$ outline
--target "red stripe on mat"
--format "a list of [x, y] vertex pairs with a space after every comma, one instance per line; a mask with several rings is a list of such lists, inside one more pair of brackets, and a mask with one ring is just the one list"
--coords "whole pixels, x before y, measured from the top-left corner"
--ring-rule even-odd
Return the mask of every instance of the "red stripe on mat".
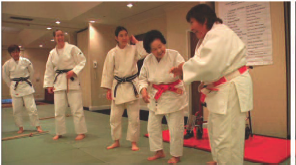
[[[256, 162], [261, 163], [280, 163], [290, 157], [290, 140], [282, 139], [277, 138], [254, 135], [254, 136], [245, 141], [245, 152], [244, 159], [248, 161]], [[207, 129], [204, 129], [203, 139], [195, 139], [197, 138], [184, 139], [184, 146], [189, 147], [200, 149], [207, 151], [211, 151], [208, 136]], [[168, 130], [164, 130], [166, 131], [163, 131], [163, 140], [168, 143], [170, 139]], [[146, 137], [148, 137], [148, 134], [145, 134]], [[195, 134], [195, 129], [194, 131], [194, 136]], [[184, 130], [184, 134], [186, 133]]]

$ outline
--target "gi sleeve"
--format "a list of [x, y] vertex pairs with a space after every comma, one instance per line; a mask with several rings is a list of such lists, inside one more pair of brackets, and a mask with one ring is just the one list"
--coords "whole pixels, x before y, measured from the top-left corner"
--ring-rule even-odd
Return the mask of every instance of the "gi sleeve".
[[55, 76], [54, 66], [52, 62], [52, 54], [50, 53], [47, 61], [46, 66], [44, 77], [44, 83], [43, 87], [45, 88], [49, 87], [53, 87], [53, 83]]
[[186, 61], [184, 59], [179, 53], [179, 51], [176, 58], [176, 66], [174, 67], [176, 67], [180, 64]]
[[183, 64], [183, 79], [186, 84], [188, 84], [194, 81], [214, 81], [218, 79], [223, 76], [222, 74], [227, 68], [230, 65], [228, 61], [231, 51], [231, 42], [224, 36], [215, 33], [209, 34], [208, 34], [199, 48], [195, 53], [194, 57], [193, 57]]
[[112, 87], [114, 75], [114, 69], [115, 65], [114, 60], [114, 55], [113, 51], [109, 51], [107, 55], [104, 63], [102, 76], [101, 85], [102, 88], [106, 88], [111, 89]]
[[80, 49], [77, 47], [75, 45], [71, 51], [71, 54], [74, 59], [74, 60], [76, 64], [77, 65], [73, 68], [73, 72], [78, 76], [81, 71], [85, 66], [86, 62], [86, 59], [84, 55]]
[[28, 68], [30, 79], [32, 79], [34, 75], [34, 72], [33, 65], [28, 59]]
[[147, 90], [148, 86], [148, 76], [149, 74], [147, 66], [147, 60], [145, 59], [142, 67], [140, 72], [139, 79], [139, 90], [141, 94], [141, 90], [144, 88], [146, 88]]
[[4, 80], [8, 87], [10, 87], [11, 82], [10, 78], [10, 74], [8, 66], [9, 63], [7, 62], [3, 65], [2, 70], [2, 76]]
[[144, 48], [143, 45], [143, 41], [139, 41], [136, 45], [137, 59], [138, 60], [144, 59], [148, 54]]

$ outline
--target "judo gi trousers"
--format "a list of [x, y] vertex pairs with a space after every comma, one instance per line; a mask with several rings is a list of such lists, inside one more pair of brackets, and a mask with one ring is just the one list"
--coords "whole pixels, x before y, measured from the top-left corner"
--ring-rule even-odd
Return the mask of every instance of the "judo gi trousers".
[[245, 126], [246, 112], [241, 112], [239, 103], [238, 96], [235, 86], [232, 81], [230, 85], [229, 93], [229, 97], [227, 105], [227, 110], [226, 114], [209, 113], [208, 130], [210, 140], [211, 150], [212, 156], [214, 161], [218, 162], [218, 164], [225, 164], [242, 165], [243, 163], [244, 154], [245, 134]]
[[118, 140], [121, 138], [122, 130], [122, 116], [125, 109], [126, 108], [127, 109], [128, 119], [128, 124], [127, 135], [126, 140], [133, 142], [137, 142], [139, 140], [140, 130], [140, 122], [139, 118], [140, 104], [140, 100], [138, 99], [133, 101], [121, 104], [116, 105], [114, 100], [113, 102], [112, 100], [111, 106], [110, 121], [111, 131], [111, 135], [113, 140]]
[[148, 126], [149, 142], [151, 151], [156, 151], [163, 150], [162, 126], [162, 120], [163, 116], [165, 116], [168, 124], [170, 135], [170, 154], [175, 157], [178, 157], [183, 155], [183, 139], [184, 133], [183, 135], [184, 129], [184, 114], [183, 110], [179, 111], [178, 111], [166, 114], [155, 114], [155, 112], [149, 110]]
[[23, 127], [23, 122], [22, 115], [23, 105], [25, 105], [27, 111], [29, 116], [31, 125], [34, 126], [40, 126], [39, 117], [38, 115], [36, 106], [35, 101], [33, 94], [30, 94], [25, 96], [19, 97], [12, 97], [13, 114], [14, 116], [15, 122], [18, 127]]
[[63, 91], [58, 91], [54, 92], [55, 115], [56, 133], [56, 135], [62, 135], [66, 133], [65, 116], [65, 112], [68, 108], [68, 104], [70, 105], [71, 111], [73, 117], [75, 129], [76, 134], [83, 134], [87, 132], [82, 102], [81, 91], [79, 90], [69, 90], [68, 94], [65, 90], [61, 90]]

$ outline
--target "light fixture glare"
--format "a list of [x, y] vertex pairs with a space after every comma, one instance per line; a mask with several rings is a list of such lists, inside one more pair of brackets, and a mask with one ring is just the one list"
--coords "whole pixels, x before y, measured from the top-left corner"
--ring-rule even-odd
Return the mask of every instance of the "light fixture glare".
[[127, 7], [132, 8], [133, 6], [133, 4], [132, 3], [128, 3], [127, 6]]

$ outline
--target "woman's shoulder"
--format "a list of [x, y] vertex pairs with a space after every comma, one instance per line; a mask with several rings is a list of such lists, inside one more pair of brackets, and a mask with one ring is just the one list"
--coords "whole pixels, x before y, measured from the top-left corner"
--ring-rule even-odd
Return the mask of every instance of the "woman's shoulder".
[[112, 48], [112, 49], [108, 51], [108, 54], [114, 54], [116, 50], [116, 47]]
[[172, 49], [166, 49], [167, 52], [173, 55], [178, 55], [180, 53], [176, 50]]
[[171, 59], [175, 59], [181, 54], [176, 50], [170, 49], [166, 49], [167, 53], [167, 54]]
[[227, 36], [233, 34], [235, 34], [235, 32], [230, 29], [227, 25], [223, 24], [214, 24], [211, 30], [207, 32], [209, 33], [206, 34], [213, 36], [222, 36], [220, 35]]
[[9, 65], [12, 61], [13, 59], [11, 57], [10, 59], [6, 61], [3, 65], [3, 67], [5, 67]]
[[22, 61], [23, 64], [27, 64], [31, 65], [31, 61], [27, 58], [23, 57], [21, 57], [20, 56], [19, 61]]
[[153, 55], [151, 52], [150, 54], [149, 54], [145, 57], [144, 61], [148, 61], [152, 59]]

